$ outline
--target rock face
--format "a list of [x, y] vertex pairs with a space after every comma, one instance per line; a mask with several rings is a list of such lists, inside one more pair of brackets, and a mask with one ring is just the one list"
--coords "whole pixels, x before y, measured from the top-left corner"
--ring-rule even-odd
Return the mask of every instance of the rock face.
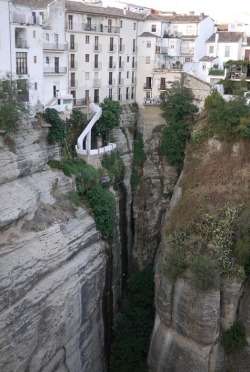
[[0, 227], [1, 231], [0, 250], [1, 259], [0, 264], [0, 370], [6, 372], [19, 371], [69, 371], [73, 372], [86, 371], [105, 371], [104, 344], [104, 328], [102, 316], [102, 299], [105, 282], [106, 260], [105, 247], [92, 217], [83, 209], [74, 207], [69, 203], [66, 195], [73, 187], [71, 179], [56, 170], [51, 170], [47, 164], [49, 158], [59, 158], [59, 149], [55, 146], [48, 147], [46, 139], [47, 130], [40, 127], [35, 119], [20, 127], [19, 132], [10, 136], [5, 134], [0, 137], [0, 195]]

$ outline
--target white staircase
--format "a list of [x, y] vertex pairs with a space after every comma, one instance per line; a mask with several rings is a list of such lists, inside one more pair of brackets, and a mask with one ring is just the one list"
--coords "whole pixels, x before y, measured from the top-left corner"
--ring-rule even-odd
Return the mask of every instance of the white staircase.
[[97, 105], [93, 103], [90, 103], [89, 107], [94, 113], [94, 115], [84, 130], [79, 137], [77, 141], [77, 145], [75, 147], [77, 154], [78, 158], [84, 158], [85, 156], [92, 155], [96, 155], [104, 153], [110, 151], [114, 150], [116, 148], [116, 144], [114, 143], [110, 143], [106, 146], [95, 149], [91, 149], [91, 132], [92, 128], [99, 118], [101, 117], [102, 113], [102, 108]]

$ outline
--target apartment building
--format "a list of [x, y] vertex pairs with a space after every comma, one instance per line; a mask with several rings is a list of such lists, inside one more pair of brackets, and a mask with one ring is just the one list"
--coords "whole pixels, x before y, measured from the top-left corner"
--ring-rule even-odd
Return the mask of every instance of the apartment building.
[[136, 13], [115, 8], [104, 8], [96, 6], [86, 5], [82, 3], [69, 0], [66, 4], [66, 37], [69, 48], [69, 92], [73, 95], [75, 105], [82, 105], [86, 104], [90, 101], [97, 103], [101, 102], [106, 97], [119, 101], [122, 103], [134, 101], [136, 96], [137, 44], [137, 40], [138, 20], [142, 20], [142, 16]]

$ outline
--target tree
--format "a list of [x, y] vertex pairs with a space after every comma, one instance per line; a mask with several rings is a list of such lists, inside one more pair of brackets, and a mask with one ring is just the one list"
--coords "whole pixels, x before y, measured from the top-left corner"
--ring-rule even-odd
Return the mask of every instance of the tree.
[[20, 97], [21, 89], [19, 89], [19, 82], [15, 79], [13, 79], [11, 75], [7, 74], [5, 77], [0, 80], [0, 129], [7, 131], [13, 130], [15, 126], [25, 115], [29, 114], [29, 106], [26, 104], [20, 101]]
[[194, 115], [198, 110], [197, 106], [193, 104], [194, 96], [191, 89], [186, 86], [187, 82], [186, 76], [182, 72], [181, 78], [173, 83], [170, 89], [166, 90], [161, 107], [163, 112], [162, 115], [168, 122], [168, 127], [163, 132], [160, 148], [160, 155], [165, 156], [170, 164], [181, 166], [183, 162], [186, 144], [190, 137], [190, 133], [189, 124], [194, 120]]
[[163, 96], [163, 103], [161, 104], [161, 108], [163, 112], [162, 115], [167, 121], [169, 123], [173, 122], [177, 122], [181, 120], [187, 120], [192, 119], [194, 114], [198, 112], [197, 106], [193, 104], [194, 96], [191, 89], [187, 85], [187, 80], [186, 75], [182, 72], [180, 79], [173, 82], [171, 88], [166, 90], [165, 94]]
[[119, 126], [120, 117], [122, 110], [122, 109], [119, 102], [117, 101], [113, 101], [109, 98], [105, 98], [103, 102], [99, 105], [102, 109], [102, 115], [98, 121], [95, 128], [97, 133], [100, 133], [106, 141], [108, 139], [110, 131], [115, 127]]

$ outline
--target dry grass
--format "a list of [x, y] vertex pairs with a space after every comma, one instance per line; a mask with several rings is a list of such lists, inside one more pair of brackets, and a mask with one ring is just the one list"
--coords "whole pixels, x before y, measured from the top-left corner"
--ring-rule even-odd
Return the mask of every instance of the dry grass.
[[228, 205], [233, 206], [237, 206], [242, 203], [246, 203], [250, 197], [250, 140], [239, 139], [237, 142], [225, 143], [214, 142], [208, 141], [198, 146], [190, 144], [187, 149], [184, 170], [184, 175], [181, 184], [183, 192], [181, 199], [178, 204], [172, 212], [170, 218], [170, 227], [175, 228], [186, 228], [194, 221], [200, 220], [205, 213], [210, 213], [214, 212], [220, 208]]

